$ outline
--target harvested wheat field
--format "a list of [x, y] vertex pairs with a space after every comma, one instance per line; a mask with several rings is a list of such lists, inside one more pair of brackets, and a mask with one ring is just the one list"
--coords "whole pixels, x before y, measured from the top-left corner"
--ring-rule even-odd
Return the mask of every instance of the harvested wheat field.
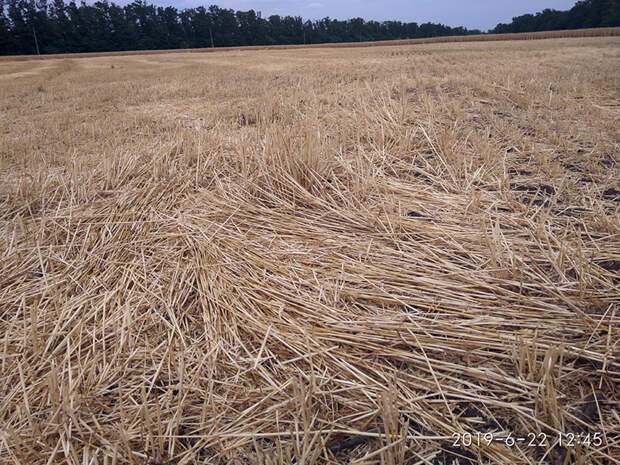
[[228, 51], [1, 62], [0, 77], [0, 464], [570, 464], [620, 464], [620, 166], [620, 37], [358, 48]]

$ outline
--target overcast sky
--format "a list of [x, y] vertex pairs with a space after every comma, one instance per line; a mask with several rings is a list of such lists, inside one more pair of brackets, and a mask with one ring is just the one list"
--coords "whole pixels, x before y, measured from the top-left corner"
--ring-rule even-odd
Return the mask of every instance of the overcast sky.
[[468, 28], [486, 30], [494, 27], [499, 22], [510, 22], [512, 17], [527, 13], [533, 13], [548, 8], [563, 10], [571, 9], [576, 0], [367, 0], [205, 0], [151, 0], [155, 5], [172, 5], [180, 9], [202, 5], [206, 6], [215, 4], [221, 7], [245, 11], [251, 9], [262, 12], [263, 18], [273, 14], [299, 16], [305, 19], [317, 19], [327, 17], [342, 19], [361, 17], [367, 20], [398, 20], [408, 22], [414, 21], [420, 23], [429, 21], [442, 23], [453, 27], [462, 25]]

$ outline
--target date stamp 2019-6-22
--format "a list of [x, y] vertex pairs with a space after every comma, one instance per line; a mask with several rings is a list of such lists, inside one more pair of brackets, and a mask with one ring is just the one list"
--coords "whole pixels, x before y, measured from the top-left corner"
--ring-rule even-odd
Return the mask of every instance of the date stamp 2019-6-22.
[[587, 447], [600, 447], [603, 443], [603, 439], [600, 432], [588, 433], [570, 433], [550, 435], [542, 432], [538, 433], [531, 432], [524, 436], [514, 436], [510, 433], [498, 433], [488, 432], [484, 433], [480, 432], [471, 433], [467, 432], [461, 433], [456, 432], [451, 435], [454, 447], [465, 447], [486, 445], [488, 446], [494, 443], [500, 443], [512, 448], [517, 445], [523, 445], [527, 447], [552, 447], [557, 446], [567, 448], [582, 446]]

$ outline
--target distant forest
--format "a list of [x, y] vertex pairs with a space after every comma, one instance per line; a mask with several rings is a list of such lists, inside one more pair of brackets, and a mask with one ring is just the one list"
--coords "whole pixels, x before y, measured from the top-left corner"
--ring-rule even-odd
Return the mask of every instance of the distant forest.
[[546, 9], [535, 14], [527, 14], [514, 18], [510, 24], [499, 24], [489, 33], [507, 33], [530, 32], [553, 30], [574, 29], [606, 27], [613, 27], [620, 26], [620, 0], [585, 0], [576, 2], [572, 9], [565, 11]]
[[[82, 1], [78, 6], [73, 0], [67, 4], [62, 0], [0, 0], [0, 55], [32, 54], [192, 48], [254, 45], [314, 44], [319, 43], [369, 41], [477, 34], [482, 31], [430, 23], [419, 24], [396, 21], [366, 21], [361, 18], [338, 20], [327, 18], [306, 22], [300, 17], [274, 15], [264, 18], [256, 11], [236, 11], [215, 6], [183, 9], [150, 5], [144, 0], [137, 0], [123, 7], [104, 0], [89, 4]], [[498, 24], [490, 33], [530, 32], [546, 30], [620, 26], [620, 0], [583, 0], [567, 11], [545, 10], [534, 15], [530, 14], [517, 17], [509, 24]]]

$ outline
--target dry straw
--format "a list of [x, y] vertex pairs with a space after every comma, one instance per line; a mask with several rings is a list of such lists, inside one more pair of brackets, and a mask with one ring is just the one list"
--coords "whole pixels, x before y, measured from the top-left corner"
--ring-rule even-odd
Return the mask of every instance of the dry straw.
[[[289, 50], [70, 59], [50, 62], [5, 62], [0, 73], [0, 227], [0, 462], [20, 464], [444, 464], [619, 463], [619, 276], [620, 250], [618, 145], [620, 40], [614, 37], [523, 42], [436, 44], [382, 48]], [[591, 434], [590, 446], [561, 447], [557, 441], [582, 432]], [[531, 436], [545, 433], [547, 445], [529, 446]], [[472, 444], [455, 443], [455, 434], [473, 434]], [[497, 442], [476, 441], [477, 434], [492, 433]]]

